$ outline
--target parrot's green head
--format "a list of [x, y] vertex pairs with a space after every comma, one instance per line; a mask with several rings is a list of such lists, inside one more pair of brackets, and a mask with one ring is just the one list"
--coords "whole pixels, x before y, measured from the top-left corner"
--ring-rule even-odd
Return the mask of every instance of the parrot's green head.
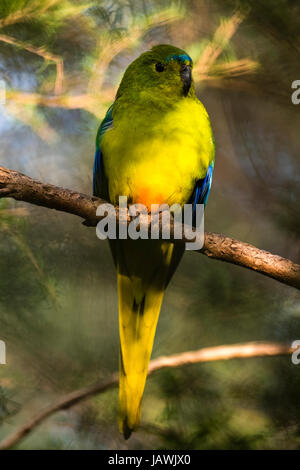
[[123, 77], [118, 93], [119, 96], [128, 90], [138, 93], [143, 91], [150, 92], [155, 95], [173, 98], [191, 96], [195, 94], [192, 76], [192, 60], [186, 52], [176, 47], [169, 45], [157, 45], [150, 50], [142, 54], [134, 61], [128, 67]]

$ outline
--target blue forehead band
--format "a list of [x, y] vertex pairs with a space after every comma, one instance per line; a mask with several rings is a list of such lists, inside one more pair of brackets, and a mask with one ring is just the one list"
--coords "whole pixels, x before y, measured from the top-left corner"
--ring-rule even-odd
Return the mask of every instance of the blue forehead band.
[[177, 55], [175, 54], [170, 55], [172, 56], [167, 57], [166, 62], [168, 62], [172, 60], [175, 60], [183, 63], [187, 63], [188, 65], [192, 65], [192, 59], [186, 54]]

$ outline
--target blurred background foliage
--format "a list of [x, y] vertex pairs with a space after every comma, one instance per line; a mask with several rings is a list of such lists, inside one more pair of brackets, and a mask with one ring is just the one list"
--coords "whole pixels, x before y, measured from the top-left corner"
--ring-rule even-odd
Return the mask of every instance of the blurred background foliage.
[[[120, 79], [127, 65], [143, 51], [158, 43], [171, 43], [188, 51], [193, 57], [197, 93], [209, 112], [216, 140], [216, 165], [213, 187], [206, 213], [206, 229], [224, 233], [299, 262], [299, 140], [300, 108], [291, 103], [291, 82], [300, 78], [300, 3], [295, 0], [184, 0], [180, 1], [156, 0], [0, 0], [0, 78], [6, 82], [6, 103], [0, 107], [0, 164], [48, 182], [90, 193], [95, 136], [99, 122], [113, 99]], [[7, 365], [0, 367], [0, 437], [4, 437], [38, 410], [63, 394], [107, 376], [118, 367], [117, 295], [114, 270], [107, 244], [98, 240], [93, 229], [87, 229], [73, 216], [0, 199], [0, 337], [7, 345]], [[52, 417], [21, 443], [19, 449], [139, 449], [148, 448], [205, 449], [300, 449], [299, 408], [300, 366], [292, 365], [289, 357], [255, 359], [239, 359], [161, 371], [148, 380], [144, 401], [141, 427], [129, 441], [124, 441], [117, 431], [117, 390], [110, 391]], [[238, 267], [187, 253], [167, 292], [156, 335], [153, 357], [209, 346], [256, 340], [292, 341], [300, 336], [300, 302], [295, 290]]]

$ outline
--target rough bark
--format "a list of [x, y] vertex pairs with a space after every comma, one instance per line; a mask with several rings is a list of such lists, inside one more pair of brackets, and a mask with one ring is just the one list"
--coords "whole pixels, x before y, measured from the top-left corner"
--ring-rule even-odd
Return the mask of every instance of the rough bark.
[[[77, 192], [41, 182], [31, 178], [19, 172], [0, 167], [0, 197], [11, 197], [18, 201], [22, 201], [76, 215], [84, 219], [84, 225], [95, 226], [100, 219], [96, 214], [97, 207], [106, 201]], [[199, 252], [209, 257], [238, 265], [253, 270], [287, 285], [300, 289], [300, 265], [282, 257], [260, 249], [252, 245], [231, 238], [224, 235], [205, 231], [205, 236], [203, 248]], [[182, 240], [173, 240], [177, 243], [189, 241], [183, 233]], [[118, 208], [116, 208], [117, 221], [119, 217]], [[150, 224], [148, 227], [150, 232]]]

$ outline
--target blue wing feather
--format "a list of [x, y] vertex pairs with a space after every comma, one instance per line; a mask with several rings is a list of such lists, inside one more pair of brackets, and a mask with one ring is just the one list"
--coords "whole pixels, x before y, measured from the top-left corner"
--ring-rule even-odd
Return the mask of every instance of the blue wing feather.
[[104, 169], [103, 160], [103, 153], [101, 149], [101, 141], [105, 133], [106, 132], [113, 127], [113, 116], [112, 118], [113, 104], [108, 110], [105, 117], [102, 122], [100, 126], [97, 134], [96, 145], [96, 149], [94, 161], [93, 174], [93, 194], [104, 199], [108, 200], [109, 197], [108, 192], [108, 185], [107, 180]]
[[193, 205], [193, 217], [196, 213], [196, 205], [198, 204], [202, 204], [206, 205], [212, 183], [213, 170], [214, 166], [214, 162], [212, 162], [209, 166], [207, 170], [207, 172], [204, 178], [197, 181], [194, 189], [192, 197], [190, 201]]

